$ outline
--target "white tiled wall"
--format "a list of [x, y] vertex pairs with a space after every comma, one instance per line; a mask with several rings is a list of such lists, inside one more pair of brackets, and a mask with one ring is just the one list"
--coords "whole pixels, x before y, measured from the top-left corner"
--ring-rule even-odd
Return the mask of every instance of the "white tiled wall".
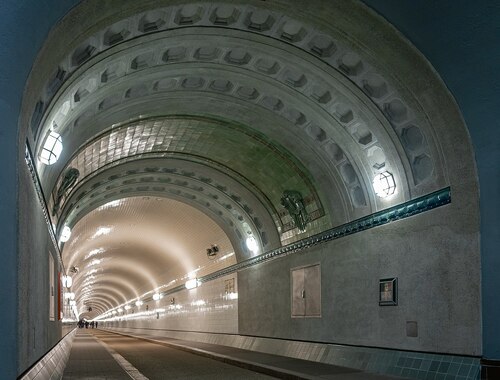
[[160, 301], [151, 301], [138, 308], [132, 309], [113, 319], [113, 321], [101, 322], [103, 326], [112, 327], [144, 328], [157, 329], [236, 334], [238, 333], [238, 295], [236, 274], [232, 274], [203, 284], [198, 287], [190, 290], [186, 289], [172, 295], [165, 296]]
[[56, 379], [61, 379], [71, 350], [73, 339], [76, 333], [76, 330], [73, 325], [72, 331], [65, 336], [61, 341], [44, 356], [25, 374], [18, 379], [23, 380], [33, 380]]

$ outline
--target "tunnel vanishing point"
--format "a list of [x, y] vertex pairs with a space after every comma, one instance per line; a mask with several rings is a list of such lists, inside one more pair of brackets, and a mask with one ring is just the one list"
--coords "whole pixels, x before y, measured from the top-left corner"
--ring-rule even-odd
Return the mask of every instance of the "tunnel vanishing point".
[[107, 331], [138, 334], [154, 331], [159, 336], [220, 344], [414, 379], [500, 379], [499, 133], [500, 105], [500, 7], [495, 1], [283, 0], [84, 0], [2, 1], [0, 101], [1, 212], [0, 379], [19, 379], [70, 338], [78, 320], [96, 321]]

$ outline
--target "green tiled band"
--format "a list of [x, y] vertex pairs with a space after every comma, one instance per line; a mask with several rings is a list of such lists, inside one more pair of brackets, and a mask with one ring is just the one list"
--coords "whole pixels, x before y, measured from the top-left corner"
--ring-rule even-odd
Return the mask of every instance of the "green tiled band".
[[[449, 187], [448, 187], [435, 192], [369, 215], [348, 223], [338, 226], [313, 236], [273, 250], [213, 273], [199, 278], [199, 282], [205, 282], [246, 268], [278, 257], [302, 251], [311, 246], [333, 240], [376, 227], [401, 219], [407, 218], [447, 204], [451, 202], [451, 192]], [[167, 294], [180, 290], [182, 287], [167, 292]]]

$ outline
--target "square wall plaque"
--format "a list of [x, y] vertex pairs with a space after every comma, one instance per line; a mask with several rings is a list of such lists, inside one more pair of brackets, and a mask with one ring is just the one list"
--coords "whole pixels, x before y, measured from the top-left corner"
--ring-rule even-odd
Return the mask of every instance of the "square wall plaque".
[[398, 301], [397, 292], [398, 294], [398, 283], [397, 278], [390, 278], [384, 279], [379, 280], [379, 306], [393, 306], [397, 305]]

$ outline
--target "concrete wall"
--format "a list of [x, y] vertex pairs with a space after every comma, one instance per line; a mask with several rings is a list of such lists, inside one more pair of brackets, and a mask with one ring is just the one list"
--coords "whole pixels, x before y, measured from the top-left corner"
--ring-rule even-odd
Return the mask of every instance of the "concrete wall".
[[56, 286], [55, 309], [55, 321], [49, 321], [49, 255], [53, 255], [53, 260], [58, 268], [57, 254], [49, 235], [48, 230], [37, 195], [26, 164], [22, 163], [19, 168], [20, 184], [21, 191], [19, 195], [19, 232], [20, 236], [18, 251], [19, 268], [18, 289], [18, 341], [19, 347], [18, 372], [21, 373], [44, 355], [51, 348], [62, 338], [61, 324], [58, 320], [57, 299], [58, 270], [54, 274], [54, 282]]
[[57, 379], [61, 379], [71, 351], [73, 340], [77, 330], [73, 327], [71, 332], [64, 336], [65, 337], [39, 361], [22, 376], [18, 380], [36, 380]]
[[[150, 313], [102, 324], [107, 327], [154, 331], [158, 335], [183, 333], [186, 340], [192, 332], [235, 334], [294, 340], [387, 348], [425, 352], [480, 356], [481, 352], [481, 322], [479, 237], [476, 219], [469, 216], [474, 203], [465, 204], [466, 199], [452, 192], [452, 203], [424, 213], [312, 247], [306, 250], [246, 269], [238, 273], [238, 303], [228, 300], [224, 293], [224, 283], [232, 275], [202, 284], [199, 288], [164, 297], [159, 303], [149, 302]], [[317, 263], [321, 263], [321, 318], [291, 318], [291, 269]], [[399, 297], [397, 306], [379, 306], [379, 279], [398, 277]], [[416, 322], [418, 329], [417, 337], [407, 336], [407, 322]], [[175, 305], [170, 305], [171, 297], [175, 298]]]
[[[18, 117], [24, 86], [36, 54], [46, 37], [51, 26], [75, 4], [78, 0], [57, 0], [21, 2], [14, 0], [6, 0], [1, 3], [0, 9], [3, 21], [0, 25], [0, 64], [2, 68], [0, 78], [0, 115], [2, 122], [0, 129], [0, 157], [2, 164], [0, 175], [0, 245], [2, 249], [2, 274], [0, 278], [0, 303], [2, 310], [0, 328], [0, 367], [4, 378], [15, 378], [18, 373], [17, 347], [21, 347], [24, 342], [18, 341], [17, 306], [19, 302], [17, 298], [18, 259], [17, 198], [19, 186], [17, 179], [19, 166], [23, 164], [24, 143], [19, 144], [19, 137], [24, 142], [24, 136], [18, 134]], [[22, 275], [27, 273], [22, 269]]]
[[[472, 355], [481, 355], [481, 314], [478, 233], [468, 230], [469, 221], [464, 219], [460, 205], [452, 202], [450, 205], [311, 248], [307, 252], [288, 256], [268, 263], [254, 266], [239, 273], [239, 334], [259, 336], [420, 351]], [[321, 262], [321, 280], [322, 318], [291, 318], [290, 269]], [[399, 306], [378, 306], [378, 279], [399, 277]], [[406, 321], [416, 321], [418, 325], [418, 337], [407, 337]]]
[[480, 209], [481, 213], [482, 298], [483, 302], [483, 353], [486, 358], [500, 359], [500, 308], [498, 302], [500, 256], [497, 251], [500, 244], [500, 235], [498, 231], [498, 210], [500, 210], [500, 180], [498, 163], [500, 156], [500, 129], [491, 127], [497, 125], [500, 118], [500, 77], [497, 72], [500, 65], [500, 34], [497, 29], [500, 22], [500, 4], [495, 1], [474, 2], [449, 0], [435, 1], [410, 1], [362, 0], [389, 21], [415, 45], [430, 62], [446, 84], [456, 100], [464, 117], [473, 143], [479, 176], [481, 199]]

